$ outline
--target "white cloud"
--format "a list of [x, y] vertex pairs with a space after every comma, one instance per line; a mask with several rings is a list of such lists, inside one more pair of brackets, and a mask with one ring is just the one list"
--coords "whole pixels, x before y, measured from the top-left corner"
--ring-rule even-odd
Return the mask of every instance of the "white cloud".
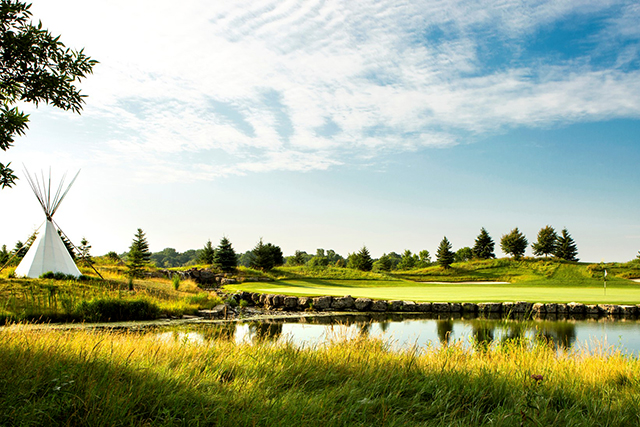
[[[284, 1], [210, 2], [192, 0], [179, 3], [164, 1], [69, 1], [34, 5], [34, 14], [72, 46], [85, 46], [88, 54], [101, 61], [94, 75], [82, 83], [83, 91], [90, 95], [84, 115], [109, 123], [114, 133], [104, 136], [112, 156], [145, 155], [146, 174], [161, 177], [166, 167], [182, 171], [181, 178], [206, 179], [232, 173], [324, 169], [365, 155], [373, 159], [382, 153], [456, 144], [462, 135], [499, 131], [502, 127], [533, 126], [640, 116], [640, 72], [618, 68], [600, 69], [584, 65], [580, 58], [543, 65], [511, 65], [508, 57], [496, 70], [485, 70], [479, 47], [491, 41], [517, 50], [520, 40], [572, 15], [611, 13], [613, 4], [619, 6], [619, 14], [610, 19], [605, 33], [607, 44], [618, 38], [637, 38], [637, 6], [629, 2], [511, 1], [438, 2], [434, 1]], [[188, 167], [167, 155], [186, 152], [197, 153], [218, 149], [230, 155], [223, 165]], [[232, 107], [252, 133], [211, 110], [211, 99]], [[329, 137], [317, 136], [317, 130], [329, 117], [340, 131]], [[620, 50], [620, 63], [628, 64], [638, 56], [633, 46]], [[279, 94], [280, 117], [265, 100], [265, 93]]]

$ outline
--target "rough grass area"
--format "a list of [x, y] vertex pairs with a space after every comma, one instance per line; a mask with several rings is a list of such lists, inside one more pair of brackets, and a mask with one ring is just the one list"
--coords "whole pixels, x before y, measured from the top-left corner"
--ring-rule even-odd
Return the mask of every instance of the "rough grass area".
[[16, 325], [0, 332], [0, 426], [91, 426], [112, 425], [142, 426], [205, 425], [228, 426], [466, 426], [470, 425], [627, 426], [640, 424], [640, 361], [617, 353], [561, 355], [545, 344], [507, 343], [485, 352], [472, 353], [456, 346], [399, 353], [391, 352], [384, 342], [373, 340], [338, 340], [325, 347], [300, 349], [288, 344], [241, 344], [217, 338], [195, 346], [183, 340], [161, 340], [149, 334], [77, 331], [30, 330]]
[[8, 278], [9, 272], [4, 272], [0, 277], [0, 323], [22, 321], [58, 322], [145, 320], [165, 316], [180, 316], [186, 314], [195, 314], [198, 309], [211, 307], [223, 301], [213, 292], [206, 292], [199, 288], [191, 280], [181, 281], [177, 290], [171, 280], [159, 278], [134, 280], [131, 291], [125, 267], [116, 263], [106, 263], [102, 261], [96, 265], [105, 280], [98, 278], [92, 270], [82, 269], [83, 274], [92, 275], [89, 280], [80, 281], [70, 280]]

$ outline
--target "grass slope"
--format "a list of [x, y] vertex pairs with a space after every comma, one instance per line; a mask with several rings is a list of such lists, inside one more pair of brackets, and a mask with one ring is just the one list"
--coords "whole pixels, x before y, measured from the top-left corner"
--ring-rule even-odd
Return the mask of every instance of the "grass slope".
[[192, 346], [183, 340], [160, 340], [152, 334], [79, 331], [29, 330], [13, 326], [0, 330], [0, 426], [99, 426], [116, 425], [139, 426], [211, 425], [220, 426], [419, 426], [518, 425], [627, 426], [640, 424], [640, 360], [615, 353], [559, 355], [549, 346], [515, 342], [473, 353], [456, 346], [397, 353], [389, 351], [385, 342], [364, 339], [336, 342], [325, 347], [299, 349], [289, 344], [237, 344], [231, 340], [216, 339]]

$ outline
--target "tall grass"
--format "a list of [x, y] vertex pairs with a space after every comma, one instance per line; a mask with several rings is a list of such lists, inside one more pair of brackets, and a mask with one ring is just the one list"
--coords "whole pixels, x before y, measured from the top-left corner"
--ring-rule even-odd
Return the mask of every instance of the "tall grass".
[[153, 334], [77, 331], [34, 330], [21, 326], [0, 329], [0, 426], [61, 425], [73, 426], [88, 425], [179, 425], [358, 426], [539, 425], [593, 425], [626, 426], [640, 424], [640, 362], [614, 351], [597, 354], [560, 355], [547, 346], [509, 343], [474, 354], [457, 346], [398, 353], [391, 352], [385, 342], [364, 339], [338, 340], [325, 347], [299, 348], [289, 344], [240, 344], [218, 337], [194, 346], [184, 339], [162, 340]]

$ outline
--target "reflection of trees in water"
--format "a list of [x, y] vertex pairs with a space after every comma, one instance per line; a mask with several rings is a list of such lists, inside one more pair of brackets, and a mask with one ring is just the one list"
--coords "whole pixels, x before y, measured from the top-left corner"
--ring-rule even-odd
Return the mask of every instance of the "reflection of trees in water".
[[443, 320], [436, 320], [437, 333], [441, 343], [444, 346], [448, 345], [450, 338], [450, 336], [453, 330], [453, 320], [449, 319]]
[[383, 333], [387, 331], [390, 325], [390, 322], [386, 321], [380, 321], [379, 324], [380, 328]]
[[486, 322], [480, 321], [472, 322], [472, 331], [473, 345], [478, 349], [483, 349], [485, 350], [489, 348], [494, 339], [494, 331], [495, 327], [493, 323]]
[[369, 336], [371, 327], [371, 322], [357, 322], [356, 325], [358, 329], [359, 336], [363, 338], [365, 338]]
[[235, 339], [237, 323], [235, 322], [226, 322], [228, 323], [214, 324], [205, 326], [201, 329], [201, 333], [204, 340], [208, 341], [220, 339], [227, 340], [231, 340]]
[[281, 336], [283, 328], [283, 323], [265, 322], [256, 321], [254, 322], [250, 322], [249, 327], [249, 331], [254, 341], [275, 341]]
[[549, 322], [541, 325], [538, 329], [537, 338], [552, 343], [555, 349], [561, 349], [566, 350], [572, 347], [576, 340], [576, 329], [575, 324], [567, 322]]
[[502, 338], [502, 342], [520, 340], [524, 337], [526, 332], [531, 326], [527, 323], [519, 321], [510, 321], [503, 326], [506, 331]]

